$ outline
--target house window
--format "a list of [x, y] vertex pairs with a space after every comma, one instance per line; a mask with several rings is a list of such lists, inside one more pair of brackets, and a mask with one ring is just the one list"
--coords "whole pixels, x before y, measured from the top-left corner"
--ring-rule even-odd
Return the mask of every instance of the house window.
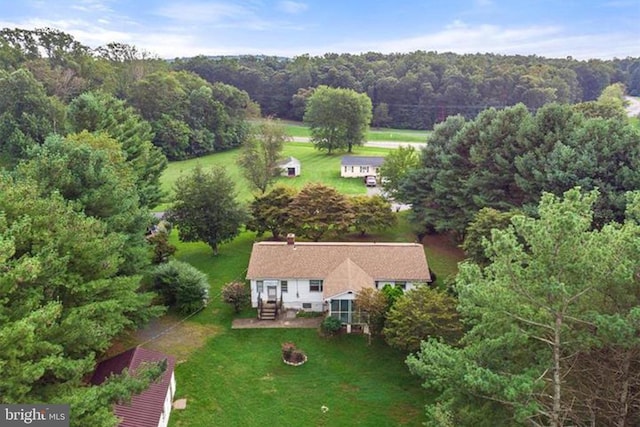
[[346, 174], [348, 167], [347, 166], [344, 166], [344, 171]]
[[354, 170], [354, 166], [351, 166], [351, 171], [353, 174]]
[[396, 280], [395, 285], [397, 288], [401, 288], [402, 290], [406, 290], [406, 281], [397, 281]]
[[335, 299], [331, 301], [331, 316], [337, 318], [343, 323], [348, 324], [352, 323], [353, 314], [354, 302], [353, 300], [347, 300]]
[[323, 290], [323, 281], [321, 280], [310, 280], [309, 285], [309, 290], [312, 292], [322, 292]]
[[368, 173], [369, 171], [369, 166], [360, 166], [360, 172], [363, 173]]
[[263, 282], [262, 280], [258, 280], [257, 282], [256, 280], [256, 292], [258, 293], [262, 293], [263, 291]]
[[288, 282], [286, 280], [282, 280], [280, 283], [281, 287], [281, 292], [284, 293], [288, 292]]
[[302, 308], [305, 309], [310, 309], [312, 308], [312, 304], [310, 303], [302, 303]]

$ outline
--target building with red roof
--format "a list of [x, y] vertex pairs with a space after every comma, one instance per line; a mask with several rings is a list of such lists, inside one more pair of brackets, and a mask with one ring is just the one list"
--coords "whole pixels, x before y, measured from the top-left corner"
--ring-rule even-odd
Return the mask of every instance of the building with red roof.
[[126, 367], [131, 375], [135, 375], [137, 369], [144, 363], [166, 361], [166, 369], [158, 380], [154, 382], [142, 393], [133, 396], [128, 404], [114, 404], [114, 413], [120, 420], [119, 427], [167, 427], [176, 388], [176, 384], [174, 372], [175, 362], [174, 358], [159, 352], [139, 347], [136, 347], [101, 362], [97, 365], [91, 380], [92, 385], [98, 385], [102, 383], [112, 375], [120, 375]]

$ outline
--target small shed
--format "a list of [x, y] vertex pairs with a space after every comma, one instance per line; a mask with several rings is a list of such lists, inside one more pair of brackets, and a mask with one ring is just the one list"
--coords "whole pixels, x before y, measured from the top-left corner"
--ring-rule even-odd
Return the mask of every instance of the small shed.
[[101, 362], [97, 365], [90, 382], [94, 385], [100, 385], [112, 375], [120, 375], [126, 368], [130, 374], [135, 375], [138, 368], [144, 363], [157, 362], [166, 363], [166, 369], [158, 380], [150, 385], [148, 389], [132, 397], [130, 403], [116, 404], [113, 408], [115, 414], [120, 420], [119, 427], [167, 427], [176, 388], [174, 370], [175, 362], [174, 358], [159, 352], [139, 347], [136, 347]]
[[380, 167], [384, 162], [385, 158], [377, 156], [343, 156], [341, 162], [341, 177], [353, 178], [355, 177], [378, 176]]
[[278, 165], [282, 171], [281, 175], [283, 176], [294, 177], [299, 176], [301, 172], [301, 164], [299, 160], [293, 157], [288, 157], [278, 163]]

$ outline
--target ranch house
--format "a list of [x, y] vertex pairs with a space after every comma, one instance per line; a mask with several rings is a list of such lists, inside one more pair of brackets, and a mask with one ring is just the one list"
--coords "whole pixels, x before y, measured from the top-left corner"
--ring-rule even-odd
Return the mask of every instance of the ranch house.
[[247, 276], [251, 284], [251, 306], [257, 308], [259, 319], [274, 319], [279, 311], [288, 309], [323, 312], [340, 319], [345, 324], [358, 323], [354, 317], [354, 300], [359, 290], [366, 288], [380, 289], [387, 284], [407, 290], [419, 284], [432, 282], [423, 246], [416, 243], [391, 243], [369, 242], [360, 243], [334, 242], [296, 242], [294, 235], [289, 235], [286, 242], [258, 242], [253, 245]]
[[384, 157], [374, 156], [343, 156], [341, 160], [341, 177], [350, 178], [372, 176], [379, 176], [379, 168], [384, 162]]

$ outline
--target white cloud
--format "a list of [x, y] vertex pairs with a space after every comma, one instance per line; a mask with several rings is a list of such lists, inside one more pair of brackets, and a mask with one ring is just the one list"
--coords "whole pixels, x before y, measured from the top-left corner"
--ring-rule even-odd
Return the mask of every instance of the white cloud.
[[287, 0], [282, 1], [278, 2], [278, 9], [286, 13], [291, 14], [298, 14], [307, 10], [309, 6], [305, 3]]
[[623, 57], [640, 55], [640, 47], [635, 38], [627, 34], [618, 33], [591, 35], [567, 35], [561, 27], [550, 26], [503, 27], [495, 25], [468, 25], [457, 19], [440, 31], [408, 38], [367, 42], [363, 43], [353, 40], [347, 41], [331, 46], [325, 46], [320, 49], [324, 52], [358, 52], [377, 51], [385, 53], [398, 52], [409, 52], [418, 50], [461, 53], [484, 53], [534, 55], [550, 57], [561, 57], [572, 56], [577, 59]]
[[249, 15], [253, 15], [253, 12], [244, 7], [235, 4], [206, 2], [204, 3], [176, 3], [164, 6], [156, 10], [155, 14], [175, 21], [190, 22], [216, 23], [228, 19], [241, 19], [245, 18]]
[[109, 1], [97, 0], [75, 0], [69, 7], [69, 8], [83, 12], [92, 13], [98, 12], [103, 13], [109, 13], [113, 11], [109, 5]]

